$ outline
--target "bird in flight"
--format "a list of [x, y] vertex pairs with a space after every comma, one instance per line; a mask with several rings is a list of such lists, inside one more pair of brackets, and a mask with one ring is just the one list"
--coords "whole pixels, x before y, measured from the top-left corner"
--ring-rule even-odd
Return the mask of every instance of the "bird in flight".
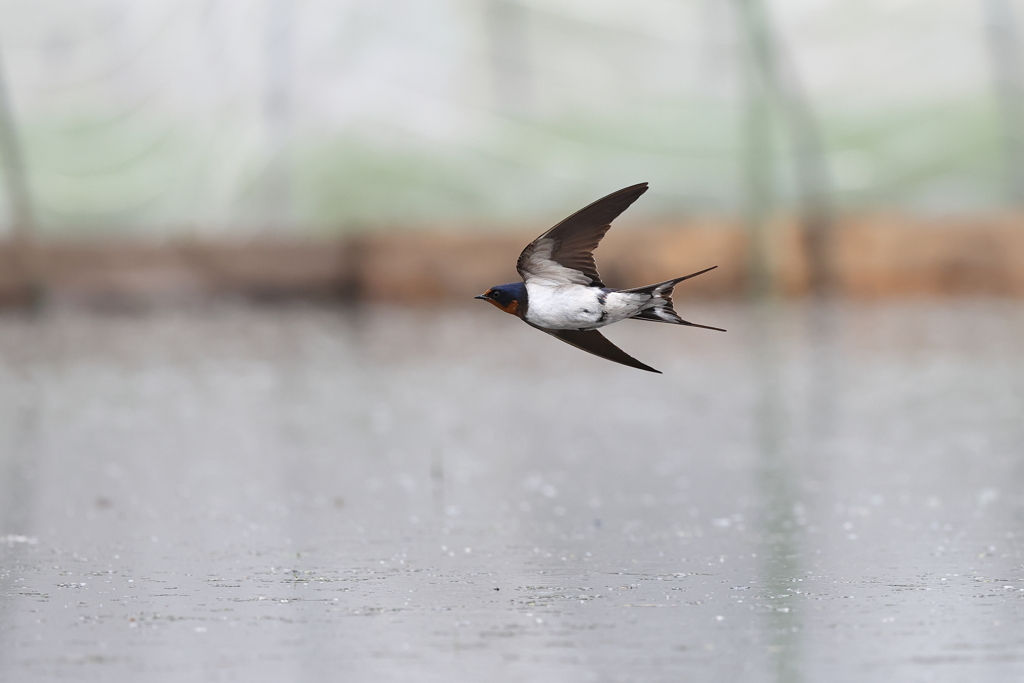
[[625, 353], [600, 333], [597, 329], [625, 319], [643, 320], [725, 331], [719, 328], [695, 324], [682, 319], [673, 309], [671, 295], [675, 284], [712, 270], [718, 266], [648, 286], [622, 290], [605, 287], [597, 270], [593, 252], [610, 227], [611, 222], [648, 189], [648, 183], [640, 183], [615, 192], [578, 211], [539, 236], [524, 249], [517, 262], [517, 270], [524, 281], [494, 286], [475, 298], [488, 301], [507, 313], [518, 316], [528, 324], [582, 350], [611, 361], [650, 372], [661, 373]]

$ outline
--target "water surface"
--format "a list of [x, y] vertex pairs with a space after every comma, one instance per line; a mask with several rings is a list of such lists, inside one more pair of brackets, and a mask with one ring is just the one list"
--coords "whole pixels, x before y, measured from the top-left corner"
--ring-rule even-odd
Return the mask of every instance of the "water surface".
[[477, 681], [1007, 681], [1024, 677], [1024, 309], [1012, 302], [749, 307], [733, 305], [679, 306], [688, 319], [730, 329], [727, 334], [638, 323], [616, 325], [607, 336], [665, 375], [644, 373], [587, 356], [487, 307], [430, 310], [215, 307], [124, 316], [55, 310], [37, 319], [0, 316], [0, 680]]

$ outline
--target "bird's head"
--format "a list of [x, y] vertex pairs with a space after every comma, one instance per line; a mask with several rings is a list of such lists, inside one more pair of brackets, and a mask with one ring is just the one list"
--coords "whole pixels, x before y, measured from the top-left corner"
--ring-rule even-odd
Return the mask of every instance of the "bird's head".
[[474, 298], [488, 301], [507, 313], [515, 315], [519, 315], [526, 300], [526, 289], [524, 283], [519, 282], [493, 286], [483, 294]]

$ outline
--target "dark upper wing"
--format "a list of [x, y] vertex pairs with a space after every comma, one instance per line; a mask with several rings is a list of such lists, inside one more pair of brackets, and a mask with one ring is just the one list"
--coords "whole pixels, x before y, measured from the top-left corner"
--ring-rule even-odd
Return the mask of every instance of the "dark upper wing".
[[660, 374], [658, 370], [646, 365], [625, 353], [606, 338], [597, 330], [554, 330], [537, 327], [541, 330], [575, 347], [605, 359], [635, 368]]
[[551, 284], [577, 284], [603, 286], [594, 261], [593, 251], [610, 227], [611, 222], [648, 189], [647, 183], [641, 183], [618, 191], [598, 200], [567, 218], [541, 235], [525, 248], [517, 261], [517, 269], [526, 283], [542, 281]]

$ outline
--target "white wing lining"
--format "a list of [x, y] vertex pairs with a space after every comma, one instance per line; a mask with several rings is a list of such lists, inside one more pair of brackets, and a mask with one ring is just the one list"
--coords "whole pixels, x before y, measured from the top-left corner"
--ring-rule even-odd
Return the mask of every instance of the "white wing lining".
[[525, 283], [552, 286], [576, 284], [587, 286], [591, 285], [593, 281], [582, 272], [562, 265], [552, 259], [552, 255], [555, 247], [555, 240], [551, 238], [541, 238], [532, 245], [532, 251], [523, 265], [522, 273]]

